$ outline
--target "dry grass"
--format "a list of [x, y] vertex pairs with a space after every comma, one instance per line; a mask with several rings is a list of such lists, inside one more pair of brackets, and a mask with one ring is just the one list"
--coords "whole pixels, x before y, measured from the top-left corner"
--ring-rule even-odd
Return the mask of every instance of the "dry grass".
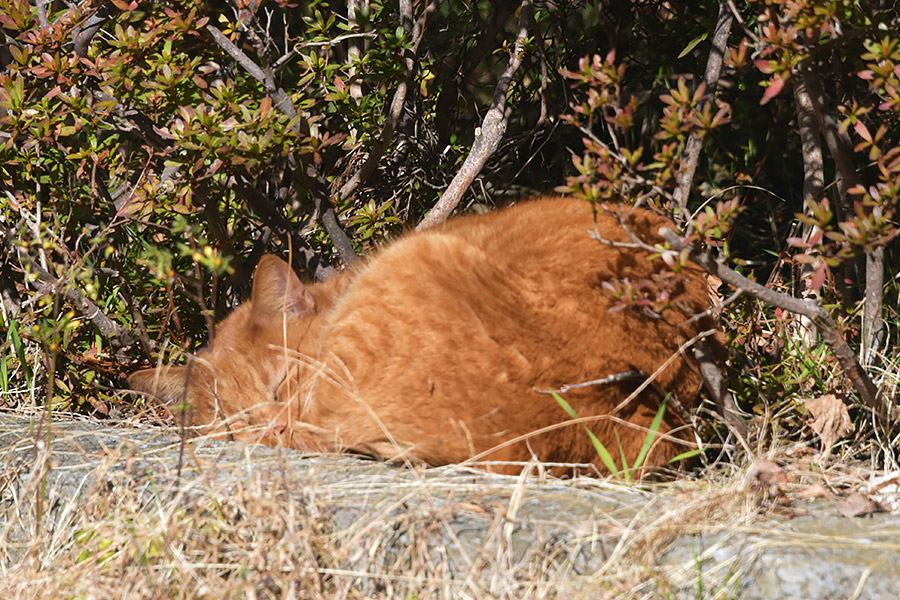
[[[180, 479], [177, 472], [178, 441], [157, 435], [129, 444], [127, 435], [95, 444], [96, 425], [70, 424], [53, 432], [53, 454], [36, 448], [26, 429], [2, 439], [7, 451], [0, 476], [4, 513], [0, 563], [4, 598], [524, 598], [633, 595], [645, 582], [653, 580], [654, 560], [672, 525], [659, 520], [660, 499], [591, 479], [561, 481], [536, 477], [512, 478], [451, 469], [418, 472], [344, 456], [306, 459], [275, 449], [200, 442], [187, 456]], [[42, 502], [36, 502], [39, 488], [46, 484]]]
[[50, 455], [23, 424], [4, 414], [0, 435], [0, 528], [0, 598], [70, 598], [330, 598], [589, 598], [729, 597], [742, 578], [743, 563], [736, 559], [704, 573], [714, 587], [696, 588], [699, 558], [689, 555], [675, 561], [663, 558], [677, 539], [754, 531], [760, 512], [760, 493], [748, 490], [743, 474], [729, 467], [698, 482], [685, 481], [636, 489], [588, 478], [563, 481], [542, 477], [535, 467], [528, 478], [493, 476], [458, 468], [418, 471], [342, 456], [304, 457], [277, 449], [198, 440], [186, 449], [182, 471], [178, 473], [179, 440], [156, 430], [105, 430], [97, 424], [71, 422], [54, 425]]

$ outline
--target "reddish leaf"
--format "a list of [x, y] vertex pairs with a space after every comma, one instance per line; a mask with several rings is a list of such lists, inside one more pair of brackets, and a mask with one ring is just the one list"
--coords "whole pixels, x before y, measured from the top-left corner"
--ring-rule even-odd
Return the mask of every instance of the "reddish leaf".
[[133, 11], [137, 9], [138, 5], [137, 1], [133, 0], [130, 2], [126, 2], [123, 0], [112, 0], [112, 3], [118, 8], [123, 11]]
[[819, 266], [812, 278], [810, 284], [812, 290], [817, 291], [822, 287], [826, 278], [826, 265], [823, 261]]
[[770, 82], [770, 84], [765, 91], [760, 102], [760, 106], [766, 104], [773, 98], [779, 94], [784, 86], [785, 80], [779, 77], [774, 77]]
[[765, 74], [770, 74], [774, 73], [777, 69], [777, 64], [775, 61], [763, 59], [755, 60], [754, 64], [758, 70]]
[[95, 411], [104, 415], [108, 415], [109, 409], [107, 403], [93, 398], [88, 397], [88, 401], [92, 406], [95, 410]]

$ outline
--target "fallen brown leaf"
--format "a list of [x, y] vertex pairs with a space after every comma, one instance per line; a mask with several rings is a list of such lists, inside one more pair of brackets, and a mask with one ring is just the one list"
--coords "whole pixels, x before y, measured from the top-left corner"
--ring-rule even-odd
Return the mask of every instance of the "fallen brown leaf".
[[853, 432], [854, 428], [845, 404], [833, 394], [827, 394], [817, 398], [802, 400], [812, 416], [810, 427], [818, 434], [822, 442], [822, 452], [828, 452], [837, 440], [846, 435]]
[[718, 291], [722, 284], [721, 279], [714, 275], [710, 274], [707, 277], [707, 290], [710, 303], [715, 306], [724, 302], [724, 296], [718, 292]]
[[748, 486], [752, 489], [762, 489], [771, 494], [781, 495], [781, 485], [787, 482], [786, 476], [780, 466], [772, 461], [764, 459], [756, 459], [748, 471], [747, 478]]
[[838, 505], [839, 512], [844, 516], [850, 518], [868, 515], [878, 512], [890, 512], [889, 508], [859, 493], [851, 493], [845, 500]]
[[819, 498], [831, 499], [835, 496], [833, 493], [820, 483], [816, 482], [806, 487], [797, 494], [800, 499], [809, 500]]

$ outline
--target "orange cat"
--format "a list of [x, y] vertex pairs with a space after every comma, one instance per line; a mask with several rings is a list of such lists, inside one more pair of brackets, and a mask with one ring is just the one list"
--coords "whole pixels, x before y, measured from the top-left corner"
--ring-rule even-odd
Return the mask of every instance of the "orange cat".
[[[631, 309], [609, 312], [616, 302], [602, 282], [646, 280], [663, 268], [663, 261], [642, 250], [614, 247], [591, 238], [594, 226], [606, 240], [631, 241], [609, 208], [596, 215], [589, 203], [569, 198], [543, 198], [485, 215], [456, 218], [431, 230], [408, 234], [352, 268], [321, 284], [303, 285], [287, 264], [272, 255], [262, 258], [255, 274], [252, 297], [218, 325], [213, 344], [185, 366], [142, 370], [128, 378], [132, 387], [176, 404], [186, 401], [188, 425], [197, 433], [316, 451], [350, 450], [392, 460], [407, 460], [435, 465], [476, 460], [525, 462], [534, 457], [549, 463], [591, 463], [606, 471], [584, 430], [585, 423], [618, 461], [621, 451], [633, 465], [666, 392], [674, 394], [645, 465], [661, 465], [692, 446], [683, 418], [673, 407], [692, 408], [702, 380], [694, 364], [678, 354], [679, 346], [712, 324], [708, 318], [686, 324], [690, 315], [708, 308], [705, 277], [697, 270], [682, 270], [680, 310], [669, 310], [656, 319]], [[656, 231], [670, 222], [647, 211], [634, 210], [626, 225], [650, 244], [661, 240]], [[632, 371], [642, 376], [575, 388], [562, 394], [583, 422], [552, 428], [572, 418], [547, 391]], [[619, 406], [644, 380], [674, 356], [669, 365], [629, 403]], [[493, 465], [494, 471], [519, 472], [521, 465]]]

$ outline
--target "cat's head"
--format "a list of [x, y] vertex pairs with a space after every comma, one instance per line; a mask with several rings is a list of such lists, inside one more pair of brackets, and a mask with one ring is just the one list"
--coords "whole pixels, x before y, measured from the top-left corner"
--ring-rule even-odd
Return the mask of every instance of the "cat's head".
[[266, 439], [271, 436], [289, 435], [291, 421], [296, 418], [297, 404], [301, 400], [295, 372], [303, 368], [301, 352], [305, 340], [314, 338], [318, 313], [316, 296], [323, 301], [322, 292], [303, 285], [287, 263], [274, 256], [266, 255], [261, 260], [255, 272], [251, 299], [240, 306], [216, 327], [212, 343], [180, 366], [165, 366], [137, 371], [129, 376], [128, 383], [132, 389], [162, 400], [190, 433], [246, 441], [279, 443], [278, 439]]

